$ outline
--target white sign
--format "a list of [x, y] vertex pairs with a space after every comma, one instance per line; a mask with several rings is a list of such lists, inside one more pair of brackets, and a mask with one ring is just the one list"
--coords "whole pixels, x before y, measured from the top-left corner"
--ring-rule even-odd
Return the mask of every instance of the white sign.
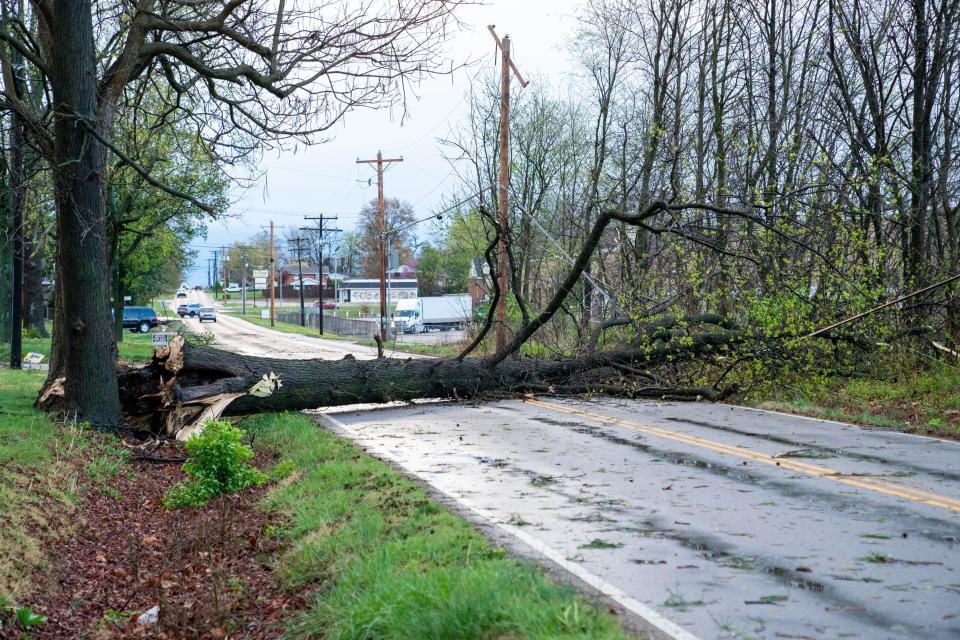
[[253, 275], [255, 279], [266, 279], [269, 274], [268, 270], [257, 270], [253, 270]]
[[261, 319], [269, 319], [270, 315], [269, 309], [265, 309], [261, 310]]
[[124, 296], [123, 299], [126, 302], [128, 302], [132, 300], [132, 297], [130, 296]]
[[163, 333], [155, 333], [152, 337], [152, 342], [154, 347], [167, 346], [169, 341], [169, 334]]
[[266, 279], [257, 278], [256, 280], [255, 278], [255, 286], [259, 288], [262, 288], [266, 286]]

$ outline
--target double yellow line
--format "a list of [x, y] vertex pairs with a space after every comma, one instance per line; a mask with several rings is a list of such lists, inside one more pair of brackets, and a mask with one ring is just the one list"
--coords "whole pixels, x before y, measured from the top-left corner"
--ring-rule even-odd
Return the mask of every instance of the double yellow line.
[[900, 484], [872, 478], [853, 478], [829, 467], [778, 457], [746, 448], [679, 433], [610, 416], [590, 412], [567, 406], [535, 399], [527, 399], [528, 404], [590, 420], [616, 425], [638, 432], [679, 442], [742, 458], [792, 471], [826, 479], [835, 482], [913, 501], [960, 513], [960, 500], [908, 487]]

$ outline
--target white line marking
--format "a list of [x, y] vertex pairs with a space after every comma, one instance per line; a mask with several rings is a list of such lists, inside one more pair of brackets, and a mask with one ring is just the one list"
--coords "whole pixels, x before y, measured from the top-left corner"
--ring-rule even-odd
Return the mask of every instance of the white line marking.
[[[567, 560], [564, 555], [517, 527], [499, 522], [496, 514], [476, 505], [465, 498], [457, 496], [436, 485], [431, 483], [434, 488], [508, 534], [517, 538], [550, 560], [646, 621], [661, 632], [676, 640], [699, 640], [696, 636], [682, 628], [653, 609], [631, 597], [628, 594], [578, 565]], [[319, 413], [318, 415], [344, 431], [360, 438], [364, 437], [354, 428], [326, 413]], [[406, 468], [400, 459], [388, 451], [378, 450], [378, 454]], [[426, 481], [421, 475], [411, 472]]]
[[748, 406], [723, 403], [717, 405], [758, 413], [772, 414], [792, 418], [796, 418], [823, 424], [832, 424], [860, 431], [897, 437], [906, 437], [916, 439], [921, 439], [928, 442], [945, 443], [951, 445], [960, 446], [960, 441], [940, 437], [921, 434], [909, 433], [881, 427], [872, 428], [852, 423], [774, 410]]

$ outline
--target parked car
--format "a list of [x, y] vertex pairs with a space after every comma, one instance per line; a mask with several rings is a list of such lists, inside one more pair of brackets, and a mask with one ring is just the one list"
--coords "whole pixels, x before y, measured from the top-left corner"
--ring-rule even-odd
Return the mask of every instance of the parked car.
[[203, 305], [197, 302], [194, 302], [190, 304], [183, 304], [177, 307], [177, 315], [182, 318], [185, 316], [190, 316], [191, 318], [200, 313], [200, 309]]
[[[326, 310], [333, 309], [337, 309], [338, 307], [337, 303], [332, 301], [324, 301], [322, 307]], [[320, 300], [314, 301], [313, 306], [315, 309], [320, 307]]]
[[124, 329], [129, 329], [133, 332], [147, 333], [153, 328], [157, 327], [159, 323], [155, 310], [147, 307], [131, 307], [124, 307], [122, 325]]
[[187, 292], [183, 290], [177, 291], [176, 298], [186, 298], [187, 296]]
[[202, 291], [203, 289], [203, 288], [200, 284], [194, 286], [194, 290], [198, 291]]
[[216, 314], [215, 310], [211, 307], [202, 307], [199, 312], [199, 320], [201, 323], [205, 321], [211, 321], [216, 322]]

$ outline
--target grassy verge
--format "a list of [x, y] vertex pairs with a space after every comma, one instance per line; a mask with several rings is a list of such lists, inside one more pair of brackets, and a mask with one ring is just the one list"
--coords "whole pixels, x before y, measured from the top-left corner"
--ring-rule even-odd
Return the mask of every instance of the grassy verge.
[[952, 438], [960, 438], [960, 369], [943, 364], [931, 370], [905, 372], [881, 378], [856, 377], [830, 379], [811, 389], [796, 389], [776, 394], [771, 398], [754, 400], [750, 403], [760, 407], [828, 419], [851, 422], [873, 427], [889, 428]]
[[[121, 361], [129, 363], [148, 362], [153, 356], [152, 334], [145, 334], [133, 333], [126, 331], [122, 342], [118, 343], [119, 357]], [[48, 363], [51, 351], [51, 338], [25, 337], [22, 341], [22, 349], [24, 354], [31, 352], [40, 353], [45, 356], [43, 362]], [[5, 362], [9, 359], [10, 347], [9, 343], [0, 343], [0, 362]], [[53, 330], [48, 322], [48, 332]]]
[[269, 446], [291, 462], [296, 471], [269, 493], [265, 506], [285, 514], [287, 525], [274, 533], [289, 542], [275, 569], [278, 579], [289, 588], [317, 588], [307, 611], [294, 618], [288, 629], [290, 637], [359, 638], [624, 638], [614, 619], [567, 588], [546, 581], [534, 567], [508, 557], [468, 525], [436, 504], [425, 492], [387, 466], [360, 451], [355, 445], [318, 428], [308, 417], [298, 414], [274, 414], [251, 417], [244, 424], [259, 446]]
[[[386, 350], [415, 354], [442, 357], [452, 357], [457, 355], [460, 350], [457, 345], [435, 345], [403, 342], [389, 341], [384, 345]], [[237, 310], [230, 315], [243, 319], [259, 326], [270, 328], [283, 332], [320, 337], [317, 330], [295, 324], [276, 321], [274, 327], [270, 327], [270, 321], [260, 317], [259, 310], [252, 312], [248, 305], [248, 312], [245, 316]], [[326, 339], [346, 341], [365, 346], [376, 347], [376, 342], [371, 338], [361, 338], [340, 336], [326, 332], [322, 337]]]
[[67, 516], [75, 502], [79, 482], [69, 462], [82, 447], [82, 437], [79, 430], [56, 425], [31, 405], [46, 375], [36, 371], [0, 370], [0, 608], [20, 603], [31, 592], [33, 571], [44, 566], [45, 559], [41, 550], [40, 534], [51, 536], [65, 526]]

